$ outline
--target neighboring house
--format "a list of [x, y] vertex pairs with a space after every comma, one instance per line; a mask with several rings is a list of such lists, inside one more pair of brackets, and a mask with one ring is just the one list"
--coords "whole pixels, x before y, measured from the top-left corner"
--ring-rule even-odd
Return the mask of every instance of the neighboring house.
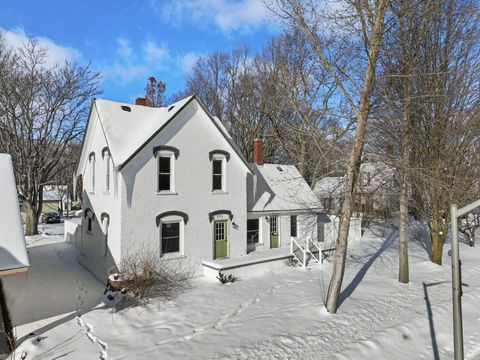
[[29, 266], [29, 263], [20, 212], [17, 191], [11, 158], [9, 154], [0, 154], [0, 185], [2, 189], [0, 195], [0, 278], [11, 276], [17, 276], [26, 277]]
[[[72, 204], [68, 190], [67, 185], [43, 185], [43, 198], [41, 215], [49, 213], [63, 213], [71, 210]], [[18, 199], [21, 211], [22, 220], [25, 221], [26, 215], [23, 205], [24, 199], [23, 195], [22, 195], [19, 190]], [[39, 217], [42, 219], [42, 216]]]
[[[381, 160], [368, 160], [362, 163], [357, 184], [354, 201], [354, 211], [360, 214], [370, 216], [390, 214], [398, 207], [398, 197], [397, 188], [395, 182], [395, 169]], [[326, 177], [319, 180], [314, 187], [314, 191], [328, 214], [338, 214], [341, 210], [343, 199], [345, 176], [339, 177]]]
[[263, 164], [263, 143], [257, 140], [254, 147], [256, 164], [248, 163], [220, 121], [210, 115], [203, 105], [194, 95], [161, 109], [104, 100], [93, 100], [76, 173], [83, 178], [83, 212], [80, 262], [99, 278], [104, 278], [110, 268], [115, 268], [127, 257], [139, 251], [153, 251], [162, 259], [174, 260], [179, 264], [188, 264], [200, 271], [203, 261], [225, 258], [236, 258], [258, 249], [288, 248], [291, 235], [316, 237], [316, 226], [310, 223], [315, 222], [319, 202], [294, 166]]
[[344, 184], [345, 179], [343, 176], [339, 177], [325, 177], [317, 181], [314, 187], [314, 192], [320, 201], [324, 209], [327, 214], [337, 214], [340, 212], [343, 200]]
[[63, 213], [65, 211], [71, 210], [71, 203], [69, 194], [68, 189], [66, 185], [45, 185], [43, 189], [43, 193], [42, 214], [46, 213], [57, 212], [59, 211]]

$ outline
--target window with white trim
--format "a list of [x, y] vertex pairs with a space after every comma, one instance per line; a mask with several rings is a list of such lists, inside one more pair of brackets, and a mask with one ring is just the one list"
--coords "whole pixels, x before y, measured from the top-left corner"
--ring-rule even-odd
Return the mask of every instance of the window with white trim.
[[167, 193], [175, 191], [174, 176], [174, 167], [175, 157], [173, 153], [165, 152], [158, 152], [157, 161], [157, 167], [158, 171], [157, 176], [157, 193], [165, 192]]
[[95, 154], [93, 153], [91, 153], [89, 157], [90, 176], [90, 192], [93, 193], [95, 192]]
[[94, 217], [93, 213], [89, 210], [88, 209], [84, 215], [86, 220], [87, 227], [86, 228], [86, 232], [91, 234], [93, 231], [93, 227]]
[[183, 221], [162, 221], [160, 225], [160, 247], [161, 255], [172, 254], [183, 254]]
[[226, 179], [225, 175], [226, 165], [226, 159], [224, 155], [214, 155], [212, 162], [212, 192], [226, 192]]
[[103, 236], [101, 250], [101, 255], [102, 257], [106, 257], [108, 252], [108, 241], [109, 221], [109, 217], [107, 216], [106, 215], [103, 219]]
[[105, 175], [105, 192], [107, 192], [107, 194], [110, 190], [110, 185], [111, 179], [110, 181], [111, 171], [111, 161], [110, 152], [107, 150], [105, 150], [103, 154], [104, 165]]

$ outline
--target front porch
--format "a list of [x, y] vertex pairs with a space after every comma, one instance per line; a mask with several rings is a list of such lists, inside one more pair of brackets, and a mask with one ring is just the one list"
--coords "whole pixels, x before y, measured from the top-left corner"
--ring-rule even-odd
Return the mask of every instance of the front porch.
[[281, 268], [285, 266], [285, 261], [293, 257], [289, 247], [278, 248], [265, 250], [258, 250], [243, 256], [234, 258], [202, 261], [203, 272], [204, 276], [215, 280], [219, 272], [219, 271], [226, 275], [232, 274], [238, 277], [252, 276]]

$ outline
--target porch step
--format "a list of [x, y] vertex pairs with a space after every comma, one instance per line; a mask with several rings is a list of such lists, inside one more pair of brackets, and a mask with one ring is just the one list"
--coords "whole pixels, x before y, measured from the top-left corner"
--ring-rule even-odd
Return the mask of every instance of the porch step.
[[289, 259], [293, 257], [288, 248], [279, 248], [262, 251], [258, 251], [236, 258], [228, 259], [212, 260], [202, 261], [203, 272], [205, 276], [216, 280], [219, 271], [227, 275], [229, 274], [233, 274], [240, 277], [259, 274], [269, 270], [272, 270], [283, 267], [285, 260]]

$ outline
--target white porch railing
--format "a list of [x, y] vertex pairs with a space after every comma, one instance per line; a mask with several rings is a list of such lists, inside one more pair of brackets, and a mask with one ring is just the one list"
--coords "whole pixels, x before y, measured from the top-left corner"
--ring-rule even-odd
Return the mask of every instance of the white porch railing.
[[[306, 252], [308, 252], [311, 256], [314, 259], [318, 262], [320, 266], [322, 265], [323, 261], [322, 251], [321, 247], [314, 242], [309, 236], [307, 236], [306, 245]], [[315, 250], [318, 251], [318, 256], [315, 256], [314, 252], [313, 251], [312, 253], [311, 244]]]
[[[306, 266], [306, 250], [296, 241], [294, 237], [291, 237], [290, 244], [290, 251], [292, 255], [296, 258], [299, 263], [301, 263], [303, 268], [307, 267]], [[302, 254], [302, 259], [300, 259], [298, 255], [295, 253], [294, 248], [294, 244], [295, 244]]]
[[[307, 253], [309, 254], [310, 258], [316, 261], [321, 265], [323, 261], [322, 251], [320, 246], [315, 243], [308, 235], [304, 246], [300, 245], [300, 243], [293, 237], [291, 237], [290, 246], [290, 250], [291, 254], [295, 257], [300, 264], [302, 264], [302, 268], [306, 268], [308, 259], [307, 258]], [[314, 254], [318, 250], [318, 257]], [[302, 255], [301, 257], [296, 253], [300, 252]]]

